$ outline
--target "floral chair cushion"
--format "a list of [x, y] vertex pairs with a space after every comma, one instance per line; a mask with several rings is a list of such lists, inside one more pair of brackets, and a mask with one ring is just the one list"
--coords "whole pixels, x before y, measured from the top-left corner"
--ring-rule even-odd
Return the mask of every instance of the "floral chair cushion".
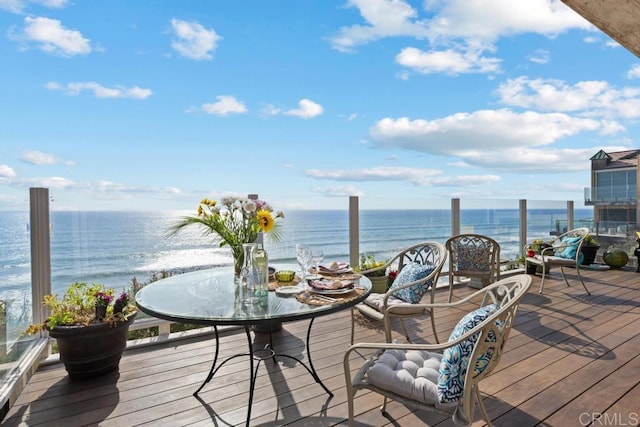
[[460, 247], [458, 253], [457, 270], [476, 271], [489, 271], [491, 268], [490, 262], [491, 254], [489, 247]]
[[[423, 279], [429, 275], [434, 270], [434, 266], [430, 263], [422, 264], [414, 262], [403, 267], [391, 286], [389, 290], [392, 290], [409, 283], [418, 280]], [[426, 291], [433, 285], [433, 280], [428, 281], [393, 293], [394, 296], [406, 302], [414, 304], [419, 303]]]
[[[437, 386], [439, 401], [441, 403], [456, 402], [462, 394], [464, 387], [464, 381], [472, 351], [478, 338], [478, 334], [470, 337], [464, 341], [452, 347], [446, 349], [443, 353], [442, 361], [440, 367]], [[471, 330], [498, 310], [499, 306], [495, 304], [480, 307], [480, 308], [464, 316], [458, 323], [450, 335], [449, 341], [454, 340]], [[480, 374], [488, 364], [493, 354], [492, 348], [487, 353], [480, 356], [474, 368], [477, 375]], [[496, 337], [492, 333], [487, 338], [487, 342], [496, 342]]]

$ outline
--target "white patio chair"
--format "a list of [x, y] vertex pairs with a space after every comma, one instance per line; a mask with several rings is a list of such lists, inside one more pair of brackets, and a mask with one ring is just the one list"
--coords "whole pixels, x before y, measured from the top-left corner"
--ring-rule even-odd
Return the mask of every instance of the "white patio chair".
[[[488, 286], [463, 299], [453, 303], [424, 305], [425, 309], [467, 306], [473, 301], [476, 308], [463, 317], [453, 331], [447, 343], [432, 344], [360, 343], [351, 346], [345, 354], [343, 361], [348, 400], [349, 426], [354, 426], [354, 397], [358, 390], [369, 389], [385, 396], [381, 409], [385, 414], [388, 397], [411, 408], [426, 409], [451, 416], [454, 424], [467, 425], [473, 422], [475, 402], [477, 402], [486, 423], [491, 427], [491, 421], [484, 407], [478, 383], [496, 368], [510, 332], [519, 302], [531, 286], [532, 278], [524, 274], [503, 279]], [[352, 356], [362, 354], [363, 350], [373, 350], [374, 354], [368, 358], [359, 370], [352, 377], [351, 366]]]
[[[585, 238], [589, 235], [589, 228], [576, 228], [558, 236], [547, 242], [549, 246], [541, 250], [539, 254], [532, 256], [525, 256], [525, 267], [529, 264], [541, 266], [542, 270], [541, 281], [539, 293], [542, 294], [546, 277], [549, 269], [553, 266], [559, 266], [561, 274], [568, 287], [570, 285], [564, 271], [565, 267], [574, 267], [580, 282], [589, 296], [590, 293], [584, 282], [580, 272], [580, 267], [583, 255], [581, 251]], [[532, 244], [527, 244], [523, 250], [526, 255]]]
[[449, 262], [449, 268], [448, 272], [449, 280], [449, 296], [448, 300], [450, 303], [452, 299], [454, 280], [457, 277], [462, 277], [475, 278], [479, 279], [482, 287], [494, 282], [500, 279], [500, 245], [493, 239], [484, 235], [474, 234], [459, 234], [448, 239], [445, 244], [448, 252]]
[[[430, 302], [434, 302], [435, 287], [446, 258], [446, 249], [442, 244], [435, 242], [423, 242], [401, 250], [384, 265], [373, 269], [366, 270], [360, 273], [365, 273], [390, 268], [397, 269], [398, 273], [390, 289], [384, 294], [370, 294], [364, 302], [352, 308], [351, 345], [354, 340], [355, 309], [373, 319], [386, 322], [392, 317], [399, 317], [406, 340], [410, 340], [404, 321], [405, 318], [430, 315], [435, 339], [439, 343], [435, 326], [435, 320], [432, 312], [417, 305], [426, 293], [431, 289]], [[391, 332], [389, 328], [385, 330], [387, 342], [391, 342]]]

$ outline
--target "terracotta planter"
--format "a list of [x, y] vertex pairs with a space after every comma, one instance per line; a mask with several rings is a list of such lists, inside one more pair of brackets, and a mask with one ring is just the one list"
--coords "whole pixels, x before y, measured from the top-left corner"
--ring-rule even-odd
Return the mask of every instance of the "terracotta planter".
[[49, 335], [57, 340], [60, 356], [71, 379], [79, 379], [90, 378], [106, 374], [118, 369], [122, 353], [126, 346], [129, 327], [136, 317], [137, 312], [130, 314], [126, 322], [119, 322], [115, 324], [103, 323], [92, 324], [88, 326], [58, 326], [49, 331]]

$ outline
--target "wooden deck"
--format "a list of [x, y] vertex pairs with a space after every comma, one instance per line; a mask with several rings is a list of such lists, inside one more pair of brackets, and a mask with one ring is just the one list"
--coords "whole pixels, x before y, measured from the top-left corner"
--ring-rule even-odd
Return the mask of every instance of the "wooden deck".
[[[552, 280], [545, 282], [545, 295], [538, 295], [539, 276], [535, 277], [533, 286], [521, 305], [506, 350], [496, 372], [481, 383], [485, 404], [496, 426], [528, 426], [639, 425], [640, 416], [640, 274], [629, 268], [625, 270], [597, 271], [585, 270], [583, 276], [593, 295], [587, 297], [579, 283], [567, 288], [557, 271], [552, 272]], [[213, 339], [190, 339], [157, 346], [127, 350], [121, 362], [119, 372], [93, 380], [70, 383], [61, 364], [41, 367], [32, 378], [3, 421], [4, 426], [82, 426], [89, 425], [112, 426], [154, 425], [173, 426], [207, 426], [244, 425], [248, 392], [248, 360], [240, 357], [228, 363], [202, 391], [200, 401], [191, 395], [207, 375], [213, 355]], [[317, 319], [312, 330], [312, 356], [318, 374], [335, 395], [331, 399], [299, 364], [292, 365], [288, 360], [275, 364], [269, 361], [260, 367], [251, 419], [251, 426], [321, 426], [344, 425], [347, 414], [342, 358], [349, 341], [350, 310]], [[391, 402], [388, 419], [378, 410], [383, 398], [372, 392], [359, 392], [356, 397], [357, 426], [449, 426], [453, 423], [445, 417], [424, 411], [413, 412], [404, 406]], [[304, 358], [304, 343], [307, 321], [288, 323], [273, 339], [277, 349]], [[356, 341], [383, 342], [384, 338], [379, 324], [359, 317]], [[245, 333], [232, 333], [222, 337], [221, 357], [246, 350]], [[460, 312], [443, 312], [438, 313], [439, 332], [445, 337], [460, 317]], [[432, 341], [429, 321], [411, 323], [416, 341]], [[456, 289], [454, 296], [466, 294], [470, 290], [463, 286]], [[447, 290], [438, 290], [438, 300], [445, 301]], [[263, 346], [265, 338], [261, 333], [255, 343]], [[477, 410], [475, 425], [484, 425]], [[600, 421], [590, 422], [598, 414], [604, 414]]]

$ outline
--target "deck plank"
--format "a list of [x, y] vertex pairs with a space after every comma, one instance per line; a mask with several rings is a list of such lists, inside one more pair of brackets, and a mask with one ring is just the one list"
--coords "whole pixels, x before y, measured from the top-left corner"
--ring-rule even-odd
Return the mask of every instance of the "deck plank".
[[[588, 297], [570, 272], [571, 287], [567, 287], [557, 271], [545, 283], [545, 294], [538, 295], [539, 276], [535, 277], [531, 291], [523, 300], [515, 320], [513, 329], [497, 371], [481, 383], [485, 404], [496, 425], [578, 425], [587, 414], [605, 413], [608, 417], [630, 422], [639, 417], [637, 403], [640, 399], [640, 354], [640, 276], [630, 269], [604, 271], [584, 270], [583, 277], [592, 294]], [[128, 350], [124, 353], [119, 372], [86, 381], [70, 381], [60, 364], [39, 367], [3, 421], [3, 425], [57, 426], [186, 425], [194, 426], [243, 425], [247, 412], [249, 361], [245, 358], [236, 358], [226, 364], [202, 391], [199, 400], [191, 395], [206, 377], [212, 362], [215, 341], [209, 338], [195, 338]], [[258, 372], [251, 421], [251, 426], [324, 426], [343, 425], [348, 413], [342, 357], [349, 343], [351, 312], [347, 310], [316, 319], [313, 326], [311, 344], [313, 363], [321, 379], [334, 394], [331, 399], [300, 364], [284, 358], [276, 364], [267, 359]], [[356, 395], [355, 407], [357, 426], [420, 425], [446, 427], [453, 425], [450, 419], [438, 414], [412, 410], [393, 401], [388, 404], [388, 419], [380, 411], [382, 396], [363, 390]], [[304, 342], [308, 321], [286, 323], [273, 337], [277, 351], [292, 354], [308, 364]], [[384, 342], [381, 323], [356, 315], [356, 342]], [[246, 335], [240, 330], [222, 335], [220, 358], [224, 358], [247, 349]], [[436, 311], [438, 333], [444, 341], [465, 310]], [[412, 339], [417, 342], [434, 342], [429, 318], [407, 321]], [[257, 348], [269, 341], [267, 334], [259, 334], [251, 339]], [[459, 298], [473, 291], [458, 284], [453, 297]], [[436, 301], [444, 303], [448, 294], [447, 288], [437, 291]], [[394, 338], [402, 340], [401, 328], [394, 324]], [[359, 367], [358, 355], [353, 354], [352, 369]], [[474, 426], [484, 425], [477, 410]]]

